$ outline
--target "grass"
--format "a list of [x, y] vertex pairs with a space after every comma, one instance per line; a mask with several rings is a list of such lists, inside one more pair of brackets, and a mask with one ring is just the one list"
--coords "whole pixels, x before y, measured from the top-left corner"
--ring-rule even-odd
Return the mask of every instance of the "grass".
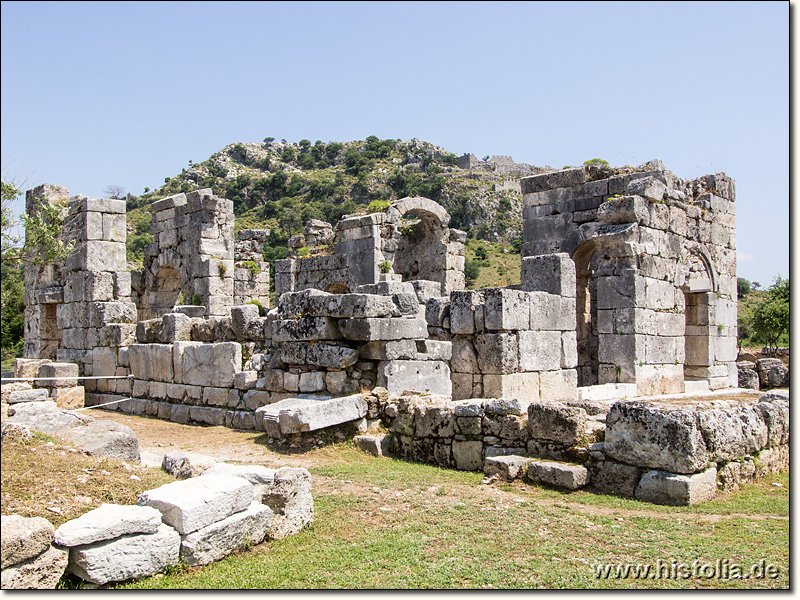
[[[132, 589], [397, 588], [726, 588], [787, 588], [789, 583], [789, 474], [777, 476], [698, 507], [660, 507], [631, 500], [579, 492], [566, 493], [547, 488], [522, 484], [482, 485], [482, 474], [454, 471], [392, 459], [379, 459], [363, 455], [346, 442], [328, 450], [340, 460], [311, 469], [315, 482], [315, 524], [294, 537], [262, 545], [200, 569], [177, 569], [172, 573], [119, 586]], [[665, 564], [698, 562], [703, 565], [724, 559], [749, 567], [763, 559], [779, 568], [779, 578], [754, 580], [596, 578], [593, 565], [604, 563], [656, 564], [659, 559]]]
[[486, 259], [477, 259], [480, 270], [478, 277], [467, 289], [478, 289], [490, 287], [504, 287], [520, 283], [521, 271], [521, 261], [520, 254], [513, 251], [510, 245], [490, 242], [482, 240], [468, 239], [466, 244], [465, 255], [466, 260], [476, 260], [476, 252], [482, 247], [486, 253]]

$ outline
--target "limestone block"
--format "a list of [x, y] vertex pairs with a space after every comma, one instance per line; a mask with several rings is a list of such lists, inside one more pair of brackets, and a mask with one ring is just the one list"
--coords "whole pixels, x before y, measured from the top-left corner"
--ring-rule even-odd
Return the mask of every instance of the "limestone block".
[[680, 364], [664, 364], [648, 365], [635, 365], [635, 375], [637, 395], [641, 396], [660, 395], [676, 393], [681, 393], [684, 389], [684, 374], [687, 370]]
[[50, 391], [50, 399], [54, 401], [58, 407], [67, 410], [76, 410], [84, 407], [85, 403], [85, 388], [82, 386], [77, 386], [70, 388], [55, 388]]
[[641, 478], [635, 493], [635, 499], [656, 504], [679, 506], [692, 505], [710, 500], [715, 497], [717, 488], [717, 470], [714, 466], [702, 472], [689, 475], [679, 474], [656, 470], [649, 471]]
[[[279, 409], [278, 417], [281, 433], [285, 435], [307, 431], [312, 431], [356, 420], [364, 417], [367, 413], [367, 403], [359, 394], [326, 400], [307, 400], [292, 407]], [[279, 408], [277, 402], [274, 407]]]
[[345, 339], [357, 341], [395, 340], [406, 339], [418, 339], [427, 337], [427, 324], [423, 319], [417, 318], [368, 318], [366, 319], [347, 319], [340, 322], [341, 331]]
[[556, 402], [571, 402], [577, 399], [577, 371], [574, 369], [563, 369], [555, 371], [544, 371], [539, 373], [539, 399], [543, 402], [555, 401]]
[[538, 401], [539, 397], [539, 386], [540, 378], [539, 373], [525, 372], [523, 373], [501, 374], [487, 374], [483, 375], [483, 396], [489, 398], [517, 398], [524, 402]]
[[452, 360], [452, 344], [450, 341], [430, 340], [419, 340], [416, 344], [419, 349], [419, 360], [446, 361]]
[[551, 461], [535, 460], [531, 460], [528, 465], [526, 478], [532, 482], [541, 482], [556, 487], [573, 490], [578, 489], [586, 485], [589, 480], [589, 473], [585, 466], [580, 465]]
[[329, 368], [344, 369], [353, 365], [357, 362], [359, 355], [359, 351], [355, 349], [344, 346], [340, 346], [331, 344], [319, 343], [308, 346], [307, 359], [308, 364]]
[[519, 345], [517, 335], [510, 333], [491, 333], [476, 335], [474, 343], [477, 355], [478, 365], [482, 373], [501, 374], [516, 373], [519, 369]]
[[788, 444], [789, 440], [789, 395], [776, 391], [762, 395], [759, 399], [756, 407], [760, 412], [768, 429], [768, 442], [770, 446]]
[[129, 462], [139, 463], [140, 459], [138, 439], [132, 429], [124, 425], [112, 421], [96, 419], [89, 421], [81, 426], [73, 426], [56, 434], [67, 439], [90, 455], [110, 457]]
[[422, 438], [433, 437], [442, 438], [448, 438], [454, 436], [454, 415], [453, 408], [447, 403], [442, 404], [419, 404], [414, 407], [415, 438]]
[[674, 473], [694, 473], [707, 467], [709, 456], [695, 413], [688, 409], [661, 409], [640, 401], [624, 401], [615, 403], [607, 416], [604, 451], [606, 455], [615, 460], [633, 465], [668, 471]]
[[246, 509], [253, 500], [253, 486], [242, 478], [226, 475], [208, 475], [170, 483], [155, 489], [144, 492], [137, 498], [137, 505], [154, 507], [161, 512], [163, 521], [177, 530], [180, 534], [185, 535], [203, 528], [230, 515]]
[[597, 216], [598, 222], [604, 225], [610, 225], [632, 223], [649, 224], [649, 213], [648, 202], [642, 197], [635, 195], [613, 197], [601, 204], [598, 209]]
[[376, 360], [417, 359], [417, 343], [413, 340], [405, 339], [401, 340], [373, 341], [360, 346], [359, 355], [361, 359]]
[[55, 543], [61, 546], [72, 547], [113, 539], [124, 535], [142, 533], [155, 533], [161, 524], [161, 514], [156, 508], [141, 506], [127, 506], [103, 503], [99, 508], [95, 509], [61, 525], [55, 532]]
[[79, 377], [79, 365], [71, 363], [64, 363], [50, 362], [41, 365], [38, 371], [38, 375], [39, 379], [36, 384], [40, 387], [51, 388], [70, 388], [77, 386], [77, 379], [72, 379]]
[[300, 392], [305, 393], [323, 391], [326, 389], [325, 382], [325, 373], [318, 371], [313, 371], [311, 372], [305, 372], [300, 374], [298, 386]]
[[175, 382], [199, 386], [225, 387], [229, 388], [233, 386], [235, 374], [241, 370], [242, 360], [242, 349], [241, 344], [234, 342], [206, 343], [185, 342], [176, 342], [174, 346], [174, 362]]
[[432, 327], [445, 327], [445, 323], [450, 324], [450, 297], [441, 298], [435, 297], [430, 299], [425, 303], [426, 309], [425, 315], [427, 324]]
[[586, 432], [587, 414], [583, 408], [567, 406], [556, 402], [532, 402], [528, 407], [528, 427], [532, 438], [573, 445], [583, 438]]
[[454, 440], [452, 446], [452, 454], [456, 469], [461, 470], [473, 471], [480, 470], [483, 465], [483, 443], [479, 441], [462, 441]]
[[1, 541], [0, 550], [3, 569], [35, 557], [45, 551], [50, 545], [54, 538], [54, 530], [52, 524], [42, 517], [35, 517], [29, 518], [18, 515], [3, 515], [0, 519], [0, 537]]
[[454, 372], [467, 373], [479, 373], [480, 371], [478, 364], [478, 356], [471, 338], [464, 336], [455, 336], [452, 341], [452, 350], [451, 367]]
[[2, 403], [8, 403], [11, 392], [24, 391], [29, 391], [33, 389], [31, 383], [19, 381], [21, 382], [10, 382], [4, 383], [0, 389], [0, 398], [2, 399]]
[[179, 479], [186, 479], [199, 476], [216, 464], [216, 461], [211, 457], [200, 454], [177, 451], [165, 453], [160, 466], [163, 470]]
[[487, 457], [484, 464], [484, 474], [488, 477], [497, 476], [506, 481], [510, 481], [517, 479], [524, 478], [527, 473], [528, 465], [532, 459], [526, 457], [510, 455], [503, 456]]
[[576, 297], [576, 274], [574, 261], [565, 253], [552, 254], [526, 257], [522, 258], [521, 285], [523, 290], [530, 291], [538, 291], [565, 297]]
[[634, 466], [624, 464], [609, 460], [601, 460], [591, 465], [590, 469], [592, 490], [599, 493], [616, 495], [628, 498], [633, 498], [643, 470]]
[[227, 475], [240, 477], [246, 480], [254, 486], [267, 485], [273, 484], [275, 479], [275, 469], [268, 468], [261, 465], [237, 465], [220, 462], [214, 465], [204, 472], [204, 475]]
[[181, 560], [189, 566], [198, 566], [208, 564], [224, 557], [233, 552], [261, 543], [268, 533], [273, 516], [272, 509], [254, 500], [246, 510], [239, 512], [181, 538], [180, 553]]
[[260, 487], [257, 500], [271, 508], [273, 512], [273, 517], [267, 537], [272, 540], [281, 539], [299, 532], [314, 520], [314, 508], [311, 490], [311, 477], [309, 472], [303, 468], [282, 467], [275, 472], [274, 484]]
[[575, 331], [566, 331], [561, 334], [561, 344], [560, 367], [562, 369], [575, 369], [578, 363], [577, 348], [577, 335]]
[[113, 581], [125, 581], [129, 579], [150, 576], [178, 564], [180, 543], [180, 536], [176, 530], [162, 523], [155, 533], [132, 534], [113, 539], [73, 548], [70, 552], [68, 570], [82, 579], [94, 583], [103, 584]]
[[757, 391], [760, 389], [758, 373], [754, 369], [738, 367], [738, 387], [748, 389], [752, 389]]
[[238, 306], [231, 307], [231, 319], [234, 335], [240, 340], [264, 340], [264, 320], [259, 317], [259, 310], [256, 305], [248, 304]]
[[522, 330], [529, 328], [530, 320], [530, 296], [526, 291], [503, 288], [492, 288], [486, 290], [484, 294], [484, 323], [487, 330], [501, 331]]
[[38, 377], [38, 371], [41, 365], [51, 362], [46, 359], [36, 359], [16, 358], [14, 365], [14, 378], [21, 379], [29, 379]]
[[[558, 331], [520, 331], [518, 335], [519, 345], [519, 371], [551, 371], [560, 369], [561, 363], [561, 339], [562, 333]], [[560, 352], [554, 352], [557, 347]]]
[[179, 313], [168, 313], [163, 315], [162, 320], [162, 325], [159, 338], [162, 344], [169, 344], [178, 341], [191, 341], [192, 319], [186, 315]]
[[731, 460], [741, 457], [747, 454], [754, 454], [763, 448], [767, 446], [769, 432], [762, 413], [756, 406], [740, 406], [724, 409], [701, 410], [697, 412], [698, 424], [708, 451], [710, 461], [719, 462]]
[[348, 378], [346, 371], [329, 371], [325, 376], [325, 388], [332, 396], [338, 396], [345, 393], [345, 388]]
[[626, 187], [626, 193], [633, 196], [640, 196], [656, 202], [661, 202], [665, 194], [667, 187], [663, 182], [653, 177], [643, 177], [629, 182]]
[[390, 394], [401, 394], [404, 390], [417, 391], [429, 390], [431, 393], [450, 396], [452, 392], [452, 384], [450, 378], [450, 370], [446, 363], [442, 361], [393, 360], [379, 363], [377, 377], [378, 386], [386, 388]]
[[8, 404], [17, 404], [33, 402], [42, 402], [50, 400], [48, 389], [24, 389], [22, 390], [11, 391], [8, 395]]
[[129, 348], [129, 355], [132, 373], [136, 379], [147, 381], [155, 381], [170, 382], [174, 381], [173, 372], [173, 345], [151, 344], [131, 344]]
[[576, 326], [576, 298], [562, 297], [542, 292], [529, 292], [530, 298], [530, 330], [574, 331]]
[[284, 390], [288, 392], [299, 392], [300, 374], [288, 372], [283, 372], [283, 381], [282, 385]]
[[215, 426], [223, 426], [225, 423], [226, 411], [216, 408], [196, 406], [191, 406], [189, 409], [189, 419], [195, 422]]
[[25, 589], [55, 589], [67, 566], [68, 554], [66, 550], [49, 545], [44, 551], [33, 557], [2, 570], [1, 579], [2, 590]]
[[235, 374], [234, 379], [234, 385], [237, 390], [251, 390], [255, 388], [258, 380], [258, 372], [249, 370], [247, 371], [242, 371]]
[[126, 256], [124, 243], [103, 241], [89, 241], [79, 245], [65, 261], [65, 270], [72, 271], [96, 271], [117, 272], [126, 270]]
[[452, 291], [450, 297], [450, 312], [451, 332], [454, 334], [472, 334], [476, 333], [475, 320], [476, 307], [483, 305], [483, 291]]
[[357, 448], [369, 454], [380, 457], [391, 455], [393, 440], [392, 434], [376, 434], [374, 435], [360, 435], [353, 438], [354, 443]]
[[332, 319], [325, 317], [310, 317], [294, 320], [274, 320], [271, 325], [272, 338], [273, 342], [299, 341], [306, 340], [325, 340], [342, 339], [342, 334], [336, 322]]

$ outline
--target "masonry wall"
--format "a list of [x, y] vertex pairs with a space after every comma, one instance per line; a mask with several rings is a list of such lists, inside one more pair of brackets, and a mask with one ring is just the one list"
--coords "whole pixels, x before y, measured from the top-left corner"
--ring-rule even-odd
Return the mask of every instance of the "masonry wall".
[[711, 389], [736, 386], [736, 326], [735, 193], [733, 180], [719, 173], [688, 181], [676, 177], [657, 161], [626, 173], [594, 168], [567, 169], [523, 179], [523, 257], [566, 251], [576, 263], [577, 328], [579, 385], [636, 382], [639, 395], [684, 391], [684, 380], [707, 380]]

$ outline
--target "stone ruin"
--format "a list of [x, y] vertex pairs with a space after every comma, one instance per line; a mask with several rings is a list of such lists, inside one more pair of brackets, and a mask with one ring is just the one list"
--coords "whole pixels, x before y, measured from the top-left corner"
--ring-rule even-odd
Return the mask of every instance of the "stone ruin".
[[[77, 245], [65, 263], [26, 271], [25, 359], [76, 363], [85, 379], [85, 403], [165, 419], [264, 431], [277, 440], [293, 439], [345, 423], [356, 423], [362, 431], [383, 427], [392, 432], [395, 453], [455, 468], [490, 469], [490, 459], [511, 455], [576, 461], [588, 470], [578, 481], [624, 478], [625, 486], [597, 485], [599, 491], [626, 489], [633, 496], [643, 480], [662, 489], [690, 489], [693, 475], [703, 476], [704, 492], [680, 496], [679, 504], [706, 498], [726, 482], [725, 469], [743, 456], [776, 448], [769, 469], [789, 464], [783, 427], [789, 401], [776, 396], [766, 409], [748, 409], [749, 419], [721, 418], [732, 430], [726, 442], [695, 422], [706, 411], [745, 410], [736, 402], [724, 406], [705, 403], [676, 411], [645, 399], [642, 410], [625, 409], [630, 399], [737, 388], [735, 186], [724, 173], [683, 181], [655, 161], [637, 168], [610, 169], [588, 166], [538, 174], [521, 179], [524, 212], [521, 284], [473, 291], [464, 290], [465, 232], [448, 228], [449, 215], [439, 204], [425, 198], [405, 198], [376, 213], [345, 218], [335, 226], [319, 221], [309, 222], [303, 235], [290, 239], [291, 256], [275, 264], [276, 307], [269, 309], [269, 266], [261, 260], [260, 247], [268, 232], [249, 230], [234, 236], [232, 203], [206, 189], [168, 197], [153, 204], [153, 244], [146, 249], [143, 269], [128, 272], [125, 260], [125, 202], [77, 197], [69, 199], [64, 235]], [[611, 416], [618, 425], [630, 418], [652, 437], [621, 436], [604, 452]], [[28, 209], [68, 197], [65, 188], [46, 185], [27, 192]], [[686, 444], [663, 438], [663, 427], [672, 427]], [[644, 447], [671, 455], [672, 459], [653, 458]], [[687, 468], [686, 455], [701, 456]], [[642, 492], [641, 497], [655, 501], [661, 496]]]

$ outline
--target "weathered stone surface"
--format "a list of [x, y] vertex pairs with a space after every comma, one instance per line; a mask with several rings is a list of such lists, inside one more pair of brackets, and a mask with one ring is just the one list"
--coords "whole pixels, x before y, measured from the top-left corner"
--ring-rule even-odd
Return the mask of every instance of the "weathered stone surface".
[[95, 509], [61, 525], [55, 532], [55, 543], [61, 546], [72, 547], [116, 538], [124, 535], [142, 533], [155, 533], [161, 523], [161, 513], [154, 508], [143, 506], [127, 506], [103, 503], [99, 508]]
[[51, 390], [50, 398], [55, 401], [58, 407], [67, 410], [76, 410], [84, 407], [85, 403], [85, 388], [82, 386], [77, 386], [70, 388], [55, 388]]
[[427, 325], [424, 319], [416, 318], [367, 318], [363, 319], [348, 319], [340, 321], [340, 328], [345, 339], [357, 341], [364, 341], [418, 339], [427, 337]]
[[0, 574], [0, 584], [3, 590], [24, 589], [55, 589], [67, 566], [68, 554], [66, 550], [49, 545], [44, 551], [33, 557], [2, 570]]
[[476, 334], [474, 343], [477, 355], [478, 365], [482, 373], [497, 374], [505, 374], [514, 373], [519, 370], [519, 349], [517, 336], [511, 333]]
[[8, 394], [8, 404], [17, 404], [31, 402], [41, 402], [49, 400], [49, 391], [46, 389], [27, 389], [12, 391]]
[[79, 447], [90, 455], [114, 458], [128, 462], [139, 463], [140, 459], [138, 439], [133, 430], [126, 426], [112, 421], [99, 419], [90, 421], [82, 426], [71, 427], [56, 435], [63, 437]]
[[[303, 405], [296, 405], [290, 408], [280, 408], [279, 419], [281, 433], [285, 435], [307, 431], [312, 431], [360, 419], [366, 415], [368, 407], [366, 402], [359, 393], [350, 396], [319, 401], [307, 400]], [[281, 403], [275, 403], [274, 407]]]
[[392, 434], [376, 434], [374, 435], [365, 435], [355, 436], [353, 439], [355, 446], [364, 452], [380, 457], [390, 456], [393, 440]]
[[713, 467], [700, 473], [689, 475], [672, 473], [656, 470], [649, 471], [641, 479], [634, 494], [636, 499], [657, 504], [681, 506], [695, 504], [713, 499], [716, 495], [717, 485], [717, 469]]
[[501, 456], [487, 457], [484, 464], [484, 473], [488, 478], [497, 475], [504, 480], [509, 481], [516, 479], [525, 477], [527, 472], [528, 466], [532, 459], [528, 457], [509, 455]]
[[282, 467], [275, 472], [275, 477], [273, 485], [260, 487], [257, 500], [271, 508], [273, 512], [273, 517], [268, 534], [269, 539], [281, 539], [299, 532], [304, 527], [314, 521], [314, 505], [311, 490], [311, 477], [309, 472], [303, 468]]
[[72, 363], [61, 363], [51, 362], [43, 364], [39, 367], [38, 374], [39, 379], [37, 383], [40, 387], [53, 388], [66, 388], [76, 386], [78, 383], [76, 378], [79, 376], [79, 365]]
[[671, 410], [652, 407], [640, 401], [615, 402], [607, 416], [604, 452], [612, 459], [629, 464], [677, 473], [694, 473], [705, 468], [709, 460], [708, 452], [695, 413], [690, 409]]
[[124, 581], [135, 578], [150, 576], [179, 563], [180, 536], [176, 530], [165, 524], [161, 524], [155, 533], [133, 534], [84, 546], [76, 547], [70, 550], [68, 570], [82, 579], [93, 583], [102, 584], [114, 581]]
[[452, 454], [456, 469], [461, 470], [473, 471], [480, 470], [483, 464], [483, 443], [479, 441], [461, 441], [455, 440], [452, 445]]
[[163, 470], [179, 479], [185, 479], [199, 476], [216, 464], [216, 461], [211, 457], [199, 454], [183, 452], [184, 451], [173, 451], [165, 454], [162, 461], [161, 466]]
[[454, 413], [453, 408], [448, 401], [437, 403], [418, 403], [414, 408], [415, 438], [420, 439], [429, 437], [448, 438], [454, 436]]
[[529, 402], [515, 398], [494, 398], [486, 401], [484, 408], [486, 414], [497, 415], [519, 415], [526, 414], [527, 409]]
[[428, 390], [434, 394], [450, 396], [452, 392], [452, 384], [450, 378], [450, 369], [444, 361], [419, 361], [393, 360], [379, 363], [377, 377], [378, 386], [385, 388], [392, 394], [401, 394], [404, 390], [415, 391], [423, 391]]
[[592, 490], [602, 494], [611, 494], [629, 498], [633, 498], [643, 470], [637, 467], [608, 460], [602, 460], [593, 464], [590, 468]]
[[524, 371], [554, 371], [561, 368], [561, 341], [562, 333], [558, 331], [519, 331], [519, 370]]
[[773, 391], [765, 394], [760, 397], [755, 407], [760, 412], [768, 431], [767, 440], [768, 445], [773, 446], [784, 445], [789, 443], [790, 420], [789, 407], [789, 396], [788, 392], [778, 391]]
[[571, 464], [551, 461], [531, 460], [528, 465], [527, 476], [528, 481], [539, 482], [558, 487], [573, 490], [581, 488], [589, 482], [589, 474], [587, 469], [581, 465]]
[[268, 468], [261, 465], [237, 465], [225, 463], [217, 463], [204, 472], [204, 475], [229, 475], [243, 478], [255, 486], [264, 485], [270, 485], [274, 483], [275, 475], [275, 469]]
[[556, 253], [556, 254], [522, 257], [521, 284], [523, 290], [532, 291], [539, 291], [567, 297], [574, 297], [576, 292], [576, 274], [574, 261], [565, 253]]
[[161, 511], [163, 521], [174, 528], [183, 535], [196, 531], [230, 515], [245, 509], [253, 501], [253, 486], [243, 478], [224, 475], [208, 475], [168, 484], [142, 493], [137, 500], [137, 505], [151, 506]]
[[41, 517], [35, 517], [29, 518], [18, 515], [3, 515], [0, 519], [0, 555], [3, 569], [37, 556], [46, 550], [54, 538], [53, 526], [45, 519]]
[[307, 358], [307, 363], [327, 368], [344, 369], [355, 364], [358, 360], [359, 354], [358, 350], [344, 346], [333, 345], [331, 344], [320, 343], [318, 344], [312, 344], [308, 347]]
[[359, 354], [360, 358], [371, 360], [382, 360], [389, 361], [399, 359], [417, 359], [417, 347], [414, 340], [406, 339], [403, 340], [372, 341], [362, 345], [359, 350]]
[[529, 328], [530, 308], [530, 296], [526, 291], [504, 288], [490, 288], [485, 291], [484, 298], [484, 323], [487, 330], [500, 331], [525, 330]]
[[698, 422], [708, 453], [710, 461], [726, 461], [757, 452], [767, 445], [768, 435], [768, 429], [761, 412], [755, 406], [740, 406], [726, 409], [700, 410], [697, 415]]
[[343, 336], [335, 320], [327, 317], [307, 317], [294, 320], [276, 320], [271, 323], [272, 338], [273, 342], [281, 342], [301, 340], [330, 340], [341, 339]]
[[738, 386], [741, 388], [757, 390], [760, 390], [760, 385], [758, 373], [752, 368], [746, 368], [738, 367]]
[[273, 517], [272, 509], [254, 500], [246, 510], [234, 514], [188, 535], [182, 536], [180, 547], [180, 556], [182, 561], [189, 566], [198, 566], [208, 564], [222, 558], [235, 551], [261, 543], [267, 534]]
[[528, 407], [528, 427], [532, 438], [545, 440], [567, 444], [574, 444], [584, 436], [586, 431], [587, 413], [583, 408], [567, 406], [559, 403], [532, 402]]
[[192, 385], [228, 388], [233, 386], [236, 373], [241, 371], [242, 359], [242, 349], [241, 344], [234, 342], [206, 343], [184, 342], [175, 342], [174, 347], [174, 360], [175, 382]]

